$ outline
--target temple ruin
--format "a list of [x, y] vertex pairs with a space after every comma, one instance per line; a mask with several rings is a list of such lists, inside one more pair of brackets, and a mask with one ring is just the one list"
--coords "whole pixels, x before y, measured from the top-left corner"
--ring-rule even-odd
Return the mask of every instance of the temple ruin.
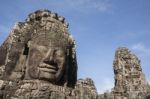
[[60, 16], [56, 13], [43, 9], [45, 10], [38, 10], [30, 14], [29, 15], [24, 22], [20, 22], [16, 23], [8, 37], [0, 47], [0, 99], [149, 99], [150, 93], [150, 87], [145, 77], [141, 66], [140, 61], [137, 56], [124, 47], [118, 48], [115, 54], [114, 64], [113, 62], [114, 78], [115, 82], [111, 92], [106, 92], [103, 94], [98, 94], [94, 82], [91, 78], [81, 79], [77, 79], [77, 72], [78, 68], [76, 56], [76, 45], [75, 41], [71, 35], [68, 30], [69, 26], [64, 17]]

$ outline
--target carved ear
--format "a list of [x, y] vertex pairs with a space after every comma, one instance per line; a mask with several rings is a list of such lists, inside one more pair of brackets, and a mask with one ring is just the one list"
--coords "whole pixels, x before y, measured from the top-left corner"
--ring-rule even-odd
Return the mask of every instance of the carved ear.
[[[68, 67], [67, 70], [67, 86], [70, 87], [74, 87], [77, 80], [77, 66], [76, 55], [73, 51], [71, 46], [69, 49], [69, 54], [67, 59], [68, 63], [67, 62]], [[73, 56], [74, 56], [74, 57], [73, 58]]]

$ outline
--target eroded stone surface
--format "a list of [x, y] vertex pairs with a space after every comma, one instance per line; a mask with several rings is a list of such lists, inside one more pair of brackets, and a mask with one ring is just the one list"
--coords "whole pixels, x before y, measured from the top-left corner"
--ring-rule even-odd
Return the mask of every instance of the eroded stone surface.
[[150, 87], [148, 83], [145, 78], [144, 74], [143, 74], [141, 66], [140, 61], [136, 55], [132, 53], [127, 48], [123, 47], [122, 48], [118, 48], [115, 54], [115, 57], [113, 67], [115, 76], [114, 78], [115, 82], [114, 86], [115, 85], [111, 92], [106, 92], [105, 94], [101, 95], [102, 99], [145, 99], [145, 98], [148, 94], [150, 91]]
[[114, 63], [115, 82], [115, 87], [114, 89], [115, 97], [121, 96], [125, 98], [138, 99], [142, 98], [147, 95], [148, 91], [149, 91], [149, 87], [148, 83], [145, 78], [144, 74], [143, 74], [141, 66], [140, 61], [136, 55], [131, 53], [127, 48], [119, 48], [116, 52]]
[[98, 92], [97, 94], [96, 88], [92, 79], [88, 78], [84, 79], [86, 80], [81, 79], [77, 81], [76, 85], [75, 90], [76, 91], [79, 98], [80, 99], [97, 99]]
[[60, 86], [47, 82], [40, 80], [21, 80], [17, 82], [11, 81], [7, 81], [1, 83], [3, 83], [1, 87], [0, 85], [1, 90], [0, 97], [3, 97], [1, 99], [97, 99], [97, 93], [94, 84], [92, 80], [87, 79], [85, 80], [79, 80], [76, 85], [75, 88], [68, 87], [64, 86]]

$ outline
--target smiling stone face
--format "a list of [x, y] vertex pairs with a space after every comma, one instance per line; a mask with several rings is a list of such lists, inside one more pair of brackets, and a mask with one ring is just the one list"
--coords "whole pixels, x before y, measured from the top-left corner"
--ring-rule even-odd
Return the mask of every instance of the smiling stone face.
[[77, 65], [76, 56], [75, 45], [75, 41], [71, 35], [68, 31], [68, 26], [64, 18], [55, 13], [51, 12], [47, 10], [39, 10], [29, 14], [29, 15], [25, 22], [20, 22], [15, 25], [11, 33], [4, 43], [0, 48], [1, 59], [0, 60], [0, 79], [11, 80], [9, 81], [31, 80], [48, 81], [49, 83], [53, 83], [53, 84], [62, 86], [66, 85], [69, 87], [74, 87], [77, 80]]
[[66, 52], [63, 48], [59, 47], [49, 46], [44, 45], [44, 43], [42, 44], [38, 44], [30, 43], [28, 59], [27, 64], [27, 71], [26, 71], [28, 75], [28, 76], [25, 77], [28, 79], [40, 79], [49, 81], [53, 82], [57, 82], [61, 78], [64, 73], [66, 61]]

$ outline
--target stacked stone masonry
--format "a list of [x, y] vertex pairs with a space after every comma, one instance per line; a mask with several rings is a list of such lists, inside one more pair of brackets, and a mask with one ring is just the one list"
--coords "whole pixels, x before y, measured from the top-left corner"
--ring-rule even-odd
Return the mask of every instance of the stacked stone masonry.
[[150, 92], [150, 87], [148, 83], [145, 78], [144, 74], [143, 74], [141, 66], [140, 61], [136, 55], [132, 53], [128, 49], [124, 47], [119, 47], [121, 48], [118, 48], [115, 54], [115, 58], [113, 64], [113, 68], [115, 77], [114, 78], [115, 82], [114, 87], [111, 92], [106, 92], [106, 93], [99, 96], [100, 97], [102, 97], [99, 99], [145, 99], [148, 95]]
[[117, 99], [119, 95], [120, 98], [120, 96], [124, 98], [135, 99], [140, 99], [145, 96], [148, 92], [148, 83], [145, 79], [143, 72], [142, 74], [142, 69], [140, 65], [140, 61], [137, 57], [137, 56], [133, 54], [126, 48], [119, 48], [116, 52], [114, 63], [115, 82], [115, 86], [114, 90], [115, 96]]

